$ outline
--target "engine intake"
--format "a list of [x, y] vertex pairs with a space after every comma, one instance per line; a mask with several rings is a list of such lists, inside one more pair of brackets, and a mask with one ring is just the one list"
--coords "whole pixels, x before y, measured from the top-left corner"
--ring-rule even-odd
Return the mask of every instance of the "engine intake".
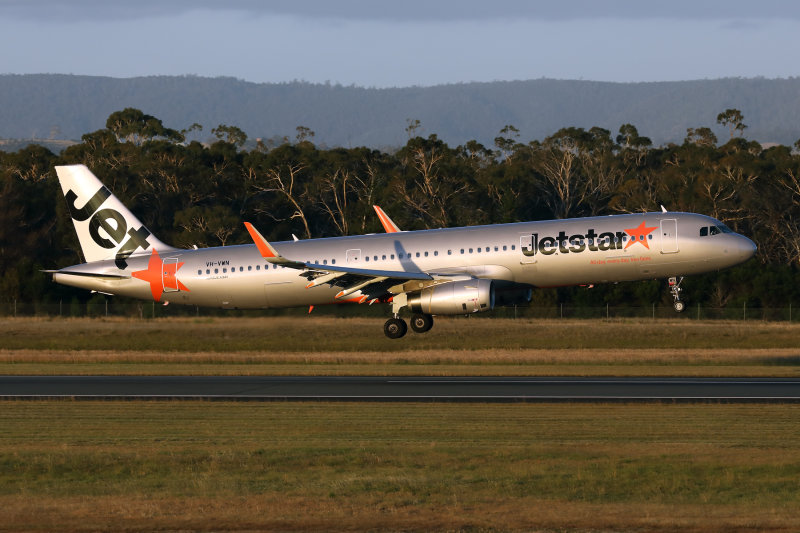
[[446, 315], [465, 314], [493, 310], [495, 303], [495, 293], [492, 280], [482, 279], [469, 280], [449, 282], [426, 288], [420, 291], [408, 294], [407, 300], [409, 309], [413, 312], [434, 315]]

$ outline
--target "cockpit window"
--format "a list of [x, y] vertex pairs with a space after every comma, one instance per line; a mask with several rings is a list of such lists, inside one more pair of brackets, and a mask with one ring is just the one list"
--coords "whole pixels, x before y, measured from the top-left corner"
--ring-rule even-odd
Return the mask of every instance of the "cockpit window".
[[729, 228], [723, 224], [713, 226], [700, 228], [700, 236], [703, 237], [710, 235], [718, 235], [724, 233], [733, 233], [733, 231]]

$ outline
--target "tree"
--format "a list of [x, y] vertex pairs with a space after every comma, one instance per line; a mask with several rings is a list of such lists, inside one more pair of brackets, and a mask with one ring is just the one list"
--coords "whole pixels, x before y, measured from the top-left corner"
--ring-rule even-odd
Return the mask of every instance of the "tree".
[[229, 126], [221, 124], [212, 129], [212, 133], [220, 140], [232, 144], [237, 147], [240, 148], [247, 142], [247, 134], [239, 128], [235, 126]]
[[113, 113], [107, 118], [106, 128], [116, 136], [119, 142], [130, 142], [138, 146], [146, 141], [160, 138], [172, 142], [182, 142], [186, 139], [183, 134], [176, 130], [164, 127], [162, 121], [135, 108], [127, 108]]
[[494, 139], [495, 146], [497, 146], [502, 158], [509, 162], [515, 146], [519, 137], [519, 131], [514, 125], [506, 125], [499, 131], [500, 135]]
[[740, 110], [736, 109], [728, 109], [717, 115], [717, 123], [723, 126], [727, 126], [730, 131], [730, 139], [733, 139], [737, 130], [742, 137], [744, 129], [748, 128], [743, 122], [743, 116]]
[[311, 142], [311, 139], [315, 136], [315, 132], [309, 128], [301, 125], [296, 127], [296, 143], [301, 144], [305, 142]]
[[715, 147], [717, 143], [717, 138], [710, 128], [706, 127], [701, 127], [696, 129], [692, 128], [687, 128], [687, 135], [683, 142], [685, 143], [694, 144], [698, 146], [709, 147]]

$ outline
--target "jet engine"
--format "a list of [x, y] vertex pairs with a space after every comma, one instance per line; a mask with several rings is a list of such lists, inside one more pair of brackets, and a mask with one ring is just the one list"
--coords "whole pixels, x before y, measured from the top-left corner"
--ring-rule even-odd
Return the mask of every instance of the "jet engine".
[[495, 303], [495, 293], [492, 280], [484, 279], [472, 279], [468, 280], [449, 282], [426, 288], [420, 291], [408, 294], [408, 306], [411, 312], [432, 315], [444, 315], [465, 314], [493, 310]]

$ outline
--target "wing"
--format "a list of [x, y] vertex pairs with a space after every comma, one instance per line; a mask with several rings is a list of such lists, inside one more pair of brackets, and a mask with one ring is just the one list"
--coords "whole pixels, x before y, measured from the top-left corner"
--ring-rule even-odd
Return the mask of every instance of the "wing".
[[285, 258], [264, 238], [252, 224], [245, 222], [245, 226], [263, 258], [270, 263], [301, 270], [301, 275], [309, 280], [306, 289], [325, 284], [342, 288], [335, 298], [341, 299], [360, 290], [363, 295], [360, 302], [368, 300], [373, 301], [387, 293], [397, 294], [405, 291], [402, 285], [410, 281], [433, 281], [433, 277], [425, 272], [413, 271], [398, 271], [345, 267], [296, 261]]

